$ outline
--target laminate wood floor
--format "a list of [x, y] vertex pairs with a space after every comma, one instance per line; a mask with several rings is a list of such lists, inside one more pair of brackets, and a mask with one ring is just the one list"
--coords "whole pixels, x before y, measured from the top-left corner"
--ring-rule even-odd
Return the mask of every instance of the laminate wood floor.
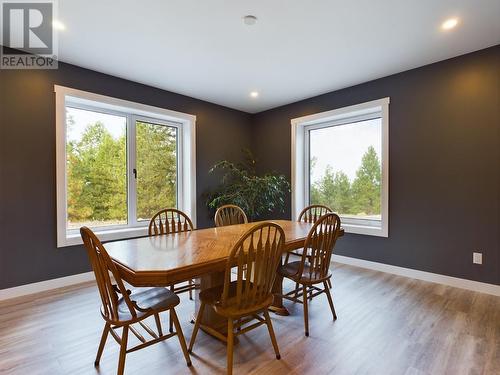
[[[265, 326], [240, 336], [240, 343], [235, 346], [234, 367], [236, 374], [466, 374], [500, 374], [500, 298], [487, 295], [344, 265], [334, 264], [333, 295], [339, 319], [333, 323], [325, 295], [315, 298], [310, 305], [310, 337], [306, 338], [303, 333], [302, 306], [285, 302], [291, 313], [287, 318], [271, 314], [282, 357], [278, 362], [275, 358]], [[45, 374], [55, 375], [64, 374], [116, 374], [119, 346], [109, 337], [99, 369], [94, 368], [93, 363], [103, 325], [99, 310], [99, 299], [97, 289], [94, 283], [33, 296], [0, 303], [0, 373], [28, 375]], [[125, 374], [211, 374], [224, 373], [226, 358], [224, 344], [200, 331], [192, 358], [193, 367], [187, 369], [176, 338], [127, 355]], [[178, 310], [186, 339], [190, 339], [193, 326], [189, 322], [194, 305], [184, 294]]]

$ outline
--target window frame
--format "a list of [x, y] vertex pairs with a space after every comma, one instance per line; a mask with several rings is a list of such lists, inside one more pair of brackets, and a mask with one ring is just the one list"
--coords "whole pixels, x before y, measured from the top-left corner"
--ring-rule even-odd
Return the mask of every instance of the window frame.
[[53, 85], [56, 98], [56, 189], [57, 211], [57, 247], [64, 247], [83, 243], [78, 230], [68, 230], [67, 225], [67, 182], [66, 159], [66, 106], [85, 110], [126, 117], [127, 145], [127, 209], [128, 223], [124, 225], [118, 225], [97, 227], [93, 229], [102, 241], [130, 238], [147, 235], [148, 221], [137, 221], [137, 181], [131, 172], [136, 166], [136, 139], [135, 135], [136, 121], [142, 121], [157, 125], [167, 126], [176, 128], [177, 156], [177, 208], [189, 215], [196, 226], [196, 116], [179, 112], [133, 102], [57, 85]]
[[301, 210], [310, 204], [310, 138], [310, 131], [323, 128], [342, 125], [381, 117], [382, 124], [381, 177], [381, 217], [380, 224], [375, 220], [352, 218], [341, 215], [342, 225], [347, 233], [351, 233], [384, 237], [388, 237], [389, 215], [389, 109], [390, 97], [381, 99], [297, 118], [291, 120], [292, 134], [291, 140], [292, 160], [292, 219], [296, 220]]

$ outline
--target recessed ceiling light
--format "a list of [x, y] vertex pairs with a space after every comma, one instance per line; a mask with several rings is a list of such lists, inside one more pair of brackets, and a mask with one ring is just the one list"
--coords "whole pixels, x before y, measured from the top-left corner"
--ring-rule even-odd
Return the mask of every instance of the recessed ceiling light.
[[255, 98], [256, 98], [260, 95], [259, 94], [257, 91], [254, 91], [250, 92], [250, 97]]
[[257, 17], [252, 15], [247, 15], [243, 17], [243, 21], [245, 24], [250, 26], [255, 24], [257, 21]]
[[54, 29], [59, 30], [64, 30], [66, 29], [65, 25], [61, 22], [57, 20], [54, 20], [52, 23]]
[[450, 30], [457, 26], [458, 22], [458, 19], [456, 18], [452, 18], [448, 19], [442, 23], [441, 28], [444, 30]]

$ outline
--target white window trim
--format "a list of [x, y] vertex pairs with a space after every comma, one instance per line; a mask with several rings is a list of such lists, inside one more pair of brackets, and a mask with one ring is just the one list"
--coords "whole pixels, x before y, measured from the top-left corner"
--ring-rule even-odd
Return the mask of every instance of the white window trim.
[[[77, 103], [82, 107], [88, 105], [96, 106], [110, 112], [127, 112], [131, 118], [153, 118], [157, 124], [159, 120], [166, 125], [178, 127], [178, 160], [182, 160], [182, 167], [178, 169], [178, 208], [186, 213], [192, 220], [196, 228], [196, 116], [188, 114], [111, 97], [57, 85], [53, 85], [56, 99], [56, 172], [57, 216], [57, 247], [64, 247], [83, 243], [79, 233], [68, 233], [67, 226], [67, 186], [66, 163], [66, 102]], [[134, 216], [132, 226], [117, 228], [102, 228], [96, 229], [96, 233], [102, 241], [130, 238], [147, 234], [147, 223], [137, 223]], [[131, 208], [128, 201], [129, 217]]]
[[382, 165], [381, 178], [382, 183], [381, 190], [381, 226], [370, 226], [368, 220], [365, 225], [361, 220], [349, 223], [343, 221], [342, 225], [346, 232], [360, 234], [384, 237], [388, 237], [389, 211], [389, 109], [390, 97], [381, 99], [297, 118], [291, 120], [291, 154], [292, 168], [291, 172], [292, 180], [292, 219], [296, 220], [301, 210], [309, 204], [309, 195], [308, 156], [308, 130], [312, 128], [319, 128], [352, 121], [354, 119], [361, 119], [374, 114], [380, 114], [382, 119], [382, 150], [381, 161]]

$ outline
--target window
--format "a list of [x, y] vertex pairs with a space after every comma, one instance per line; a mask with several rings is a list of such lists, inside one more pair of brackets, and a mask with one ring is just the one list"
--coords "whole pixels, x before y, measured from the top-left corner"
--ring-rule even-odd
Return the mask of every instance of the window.
[[310, 204], [322, 204], [330, 207], [339, 214], [346, 232], [388, 237], [388, 110], [389, 98], [379, 100], [299, 118], [292, 120], [292, 167], [293, 171], [292, 182], [293, 186], [292, 197], [294, 215], [298, 215], [301, 209]]
[[195, 149], [194, 136], [195, 116], [144, 105], [67, 88], [55, 85], [56, 97], [57, 147], [57, 193], [58, 247], [81, 243], [79, 232], [80, 226], [88, 226], [98, 233], [101, 240], [107, 240], [131, 237], [147, 234], [148, 221], [156, 211], [168, 207], [176, 207], [184, 211], [195, 221]]
[[67, 225], [69, 230], [78, 229], [84, 225], [92, 228], [124, 225], [128, 224], [127, 207], [127, 117], [113, 114], [97, 112], [89, 109], [81, 109], [66, 103], [66, 131]]

